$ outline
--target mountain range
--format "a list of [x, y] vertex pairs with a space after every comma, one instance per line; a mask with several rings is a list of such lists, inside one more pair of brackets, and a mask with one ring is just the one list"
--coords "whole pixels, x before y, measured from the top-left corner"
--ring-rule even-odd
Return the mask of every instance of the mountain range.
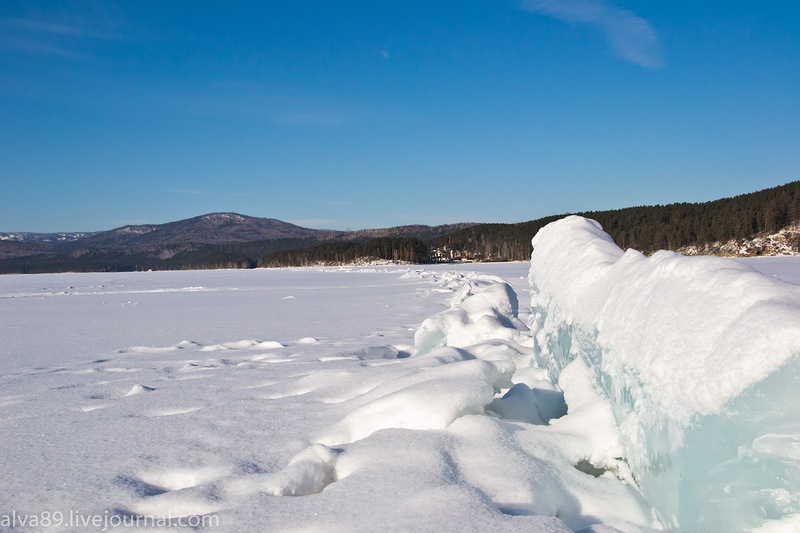
[[[415, 225], [354, 231], [341, 231], [310, 229], [275, 219], [253, 217], [235, 213], [213, 213], [163, 224], [129, 225], [107, 231], [78, 233], [0, 233], [0, 273], [30, 273], [76, 271], [122, 271], [156, 269], [241, 268], [341, 263], [367, 257], [416, 262], [451, 260], [525, 260], [531, 255], [530, 239], [544, 224], [566, 215], [557, 215], [514, 224], [483, 224], [465, 223], [437, 226]], [[775, 248], [783, 253], [800, 253], [800, 240], [796, 237], [800, 220], [800, 180], [782, 186], [709, 202], [633, 207], [599, 212], [577, 213], [598, 220], [622, 248], [632, 247], [647, 253], [659, 249], [679, 250], [685, 253], [756, 254], [766, 253], [767, 247], [755, 243], [772, 241], [764, 236], [782, 235], [780, 245]]]
[[474, 225], [470, 223], [451, 224], [438, 226], [412, 225], [351, 231], [323, 230], [307, 228], [275, 219], [254, 217], [235, 213], [226, 212], [208, 214], [178, 221], [161, 224], [128, 225], [101, 232], [88, 232], [32, 233], [28, 232], [0, 233], [0, 242], [18, 242], [32, 244], [61, 244], [79, 248], [123, 248], [184, 243], [209, 244], [238, 243], [284, 239], [355, 240], [384, 237], [411, 236], [430, 238]]
[[213, 268], [228, 267], [238, 268], [255, 266], [261, 257], [281, 250], [304, 249], [324, 242], [361, 242], [383, 238], [405, 238], [430, 239], [475, 225], [466, 223], [436, 226], [414, 225], [352, 231], [321, 230], [308, 228], [271, 218], [262, 218], [227, 212], [209, 214], [162, 224], [128, 225], [106, 231], [75, 233], [0, 233], [0, 273], [29, 273], [71, 271], [119, 271], [151, 269]]

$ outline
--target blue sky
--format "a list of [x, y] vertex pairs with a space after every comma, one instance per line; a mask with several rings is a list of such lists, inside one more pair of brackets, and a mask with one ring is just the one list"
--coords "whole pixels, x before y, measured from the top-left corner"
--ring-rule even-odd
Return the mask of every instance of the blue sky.
[[370, 0], [68, 2], [0, 1], [0, 231], [91, 231], [133, 223], [161, 223], [221, 210], [291, 221], [308, 227], [346, 229], [468, 221], [517, 222], [559, 213], [711, 199], [750, 192], [800, 179], [800, 3], [792, 0], [647, 1], [641, 0]]

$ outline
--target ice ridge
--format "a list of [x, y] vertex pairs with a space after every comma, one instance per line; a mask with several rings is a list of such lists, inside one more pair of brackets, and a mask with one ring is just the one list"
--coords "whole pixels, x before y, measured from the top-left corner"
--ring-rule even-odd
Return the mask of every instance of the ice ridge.
[[611, 406], [628, 463], [641, 488], [664, 524], [675, 528], [725, 531], [754, 529], [766, 525], [797, 525], [800, 507], [800, 396], [796, 393], [800, 374], [800, 287], [775, 280], [731, 260], [706, 257], [686, 257], [664, 250], [647, 257], [634, 250], [622, 251], [596, 221], [571, 216], [549, 224], [534, 237], [530, 275], [532, 326], [536, 361], [566, 393], [578, 384], [559, 377], [577, 375], [563, 371], [576, 361], [591, 370], [582, 374]]

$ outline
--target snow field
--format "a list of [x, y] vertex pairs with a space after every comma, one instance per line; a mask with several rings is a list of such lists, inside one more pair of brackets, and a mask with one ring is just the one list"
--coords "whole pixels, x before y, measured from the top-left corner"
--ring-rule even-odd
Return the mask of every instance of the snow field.
[[[84, 514], [160, 517], [217, 515], [222, 531], [366, 530], [417, 531], [506, 530], [571, 531], [606, 523], [630, 532], [656, 525], [650, 508], [621, 467], [611, 414], [602, 403], [566, 408], [562, 394], [546, 380], [545, 371], [530, 367], [532, 339], [518, 308], [516, 291], [527, 292], [527, 264], [481, 266], [491, 274], [438, 268], [355, 271], [251, 272], [249, 281], [235, 273], [150, 273], [156, 276], [68, 276], [71, 294], [29, 286], [30, 277], [18, 277], [13, 298], [0, 299], [7, 327], [26, 332], [39, 325], [41, 334], [12, 340], [11, 346], [28, 345], [29, 365], [22, 350], [3, 360], [1, 411], [2, 443], [0, 514], [77, 510]], [[121, 310], [128, 320], [88, 336], [71, 336], [69, 330], [87, 331]], [[77, 278], [87, 286], [127, 284], [124, 294], [85, 294]], [[39, 324], [33, 310], [47, 308], [51, 321]], [[182, 287], [208, 287], [205, 291], [168, 290], [170, 282]], [[286, 283], [280, 291], [266, 282], [269, 277]], [[59, 334], [57, 343], [40, 337]]]

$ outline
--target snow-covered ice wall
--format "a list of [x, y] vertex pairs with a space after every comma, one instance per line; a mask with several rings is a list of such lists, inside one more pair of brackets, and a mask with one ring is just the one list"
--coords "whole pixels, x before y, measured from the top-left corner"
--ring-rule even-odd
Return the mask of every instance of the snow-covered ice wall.
[[[595, 221], [573, 215], [545, 226], [534, 238], [530, 277], [535, 357], [566, 392], [579, 384], [569, 382], [575, 376], [591, 376], [592, 385], [612, 406], [623, 448], [635, 478], [665, 526], [687, 530], [744, 531], [765, 526], [800, 527], [800, 286], [774, 280], [730, 259], [684, 256], [663, 250], [648, 257], [634, 250], [622, 251]], [[569, 365], [585, 365], [591, 372], [561, 372]]]

